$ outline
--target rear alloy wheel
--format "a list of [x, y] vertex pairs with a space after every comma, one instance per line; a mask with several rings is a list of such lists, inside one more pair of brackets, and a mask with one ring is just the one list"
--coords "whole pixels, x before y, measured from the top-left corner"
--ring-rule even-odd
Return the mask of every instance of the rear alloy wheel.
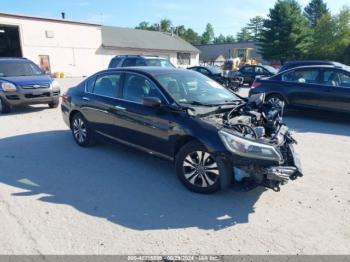
[[285, 99], [282, 96], [275, 94], [273, 95], [269, 95], [266, 100], [267, 103], [273, 106], [283, 107], [287, 106], [286, 105]]
[[221, 161], [217, 161], [214, 156], [207, 151], [205, 147], [200, 144], [196, 142], [190, 142], [181, 149], [177, 156], [176, 160], [176, 164], [177, 174], [181, 182], [190, 190], [194, 192], [207, 194], [217, 192], [220, 188], [220, 176], [225, 175], [226, 169]]
[[0, 113], [9, 113], [11, 110], [11, 106], [2, 100], [2, 98], [0, 98]]
[[73, 117], [72, 119], [71, 126], [73, 136], [75, 140], [80, 146], [85, 147], [89, 146], [92, 142], [91, 133], [88, 122], [87, 121], [83, 116], [82, 114], [78, 113], [76, 113]]

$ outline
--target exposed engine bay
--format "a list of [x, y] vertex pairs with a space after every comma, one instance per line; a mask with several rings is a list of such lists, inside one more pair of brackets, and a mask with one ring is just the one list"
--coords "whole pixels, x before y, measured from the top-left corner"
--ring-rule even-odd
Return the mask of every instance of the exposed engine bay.
[[253, 95], [246, 101], [230, 108], [221, 108], [211, 114], [201, 116], [201, 119], [215, 124], [242, 138], [259, 143], [273, 146], [281, 157], [279, 163], [272, 166], [268, 166], [257, 164], [253, 161], [250, 163], [239, 166], [234, 166], [234, 177], [237, 182], [251, 182], [257, 185], [263, 185], [276, 191], [280, 190], [279, 186], [285, 184], [290, 180], [294, 180], [298, 177], [302, 176], [299, 160], [296, 158], [293, 146], [296, 142], [292, 137], [287, 126], [282, 121], [284, 108], [284, 104], [273, 104], [265, 103], [265, 94]]

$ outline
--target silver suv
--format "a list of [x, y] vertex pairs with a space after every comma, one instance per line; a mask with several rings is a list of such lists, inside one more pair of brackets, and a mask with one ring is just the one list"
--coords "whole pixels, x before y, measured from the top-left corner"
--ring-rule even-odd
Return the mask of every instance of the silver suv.
[[166, 58], [155, 56], [150, 56], [130, 55], [123, 55], [112, 58], [108, 67], [109, 69], [114, 68], [125, 67], [146, 66], [166, 67], [175, 68], [175, 66]]

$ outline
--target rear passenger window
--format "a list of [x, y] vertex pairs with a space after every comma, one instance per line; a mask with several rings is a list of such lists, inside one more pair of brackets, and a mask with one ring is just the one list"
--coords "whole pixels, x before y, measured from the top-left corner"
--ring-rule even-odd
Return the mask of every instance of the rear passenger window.
[[314, 84], [318, 83], [319, 70], [296, 70], [283, 74], [282, 77], [282, 81], [290, 82], [307, 83]]
[[93, 92], [94, 94], [103, 96], [112, 97], [118, 97], [118, 92], [120, 88], [120, 84], [121, 74], [119, 74], [115, 73], [115, 74], [102, 75], [102, 76], [97, 77], [94, 87]]
[[93, 78], [88, 79], [86, 83], [86, 91], [90, 93], [94, 92], [93, 91], [93, 89], [95, 82], [96, 78], [95, 77], [91, 77]]

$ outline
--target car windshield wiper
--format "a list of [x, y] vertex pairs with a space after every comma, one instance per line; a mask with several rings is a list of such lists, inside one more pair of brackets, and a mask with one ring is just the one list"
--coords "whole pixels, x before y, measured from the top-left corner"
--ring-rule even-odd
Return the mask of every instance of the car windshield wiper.
[[216, 106], [223, 105], [238, 105], [242, 103], [242, 100], [226, 100], [222, 101], [223, 102], [212, 104]]
[[185, 104], [197, 106], [203, 106], [210, 107], [215, 106], [217, 105], [204, 103], [197, 101], [191, 101], [189, 102], [183, 102], [180, 104]]

